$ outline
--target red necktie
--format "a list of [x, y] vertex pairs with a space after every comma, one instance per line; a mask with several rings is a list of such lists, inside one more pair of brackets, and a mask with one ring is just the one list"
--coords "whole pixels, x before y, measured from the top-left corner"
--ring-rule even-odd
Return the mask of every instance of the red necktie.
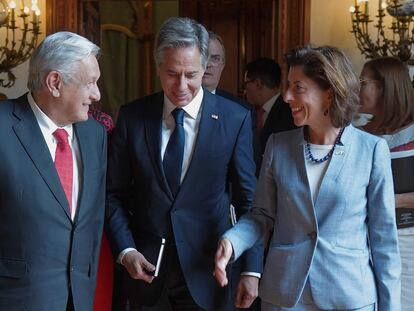
[[255, 107], [256, 111], [256, 130], [260, 132], [264, 124], [264, 117], [265, 111], [262, 106], [257, 106]]
[[55, 156], [55, 166], [68, 201], [69, 202], [70, 212], [72, 212], [72, 194], [73, 172], [73, 160], [72, 151], [70, 146], [68, 142], [68, 133], [63, 129], [57, 129], [53, 134], [57, 141], [57, 146]]

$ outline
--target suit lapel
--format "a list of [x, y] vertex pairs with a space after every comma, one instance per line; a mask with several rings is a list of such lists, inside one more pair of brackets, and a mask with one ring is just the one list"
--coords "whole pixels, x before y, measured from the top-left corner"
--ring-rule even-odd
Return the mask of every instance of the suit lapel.
[[15, 105], [14, 114], [20, 121], [13, 126], [14, 131], [25, 150], [27, 154], [34, 164], [36, 168], [60, 205], [70, 220], [69, 208], [69, 204], [67, 200], [55, 167], [48, 148], [45, 141], [34, 114], [27, 100], [26, 95], [23, 96], [18, 99]]
[[161, 133], [163, 113], [164, 99], [164, 94], [165, 93], [161, 92], [156, 94], [150, 98], [145, 111], [144, 121], [145, 131], [145, 135], [147, 143], [148, 148], [153, 165], [155, 173], [163, 186], [165, 192], [173, 199], [173, 196], [170, 189], [164, 173], [162, 165], [161, 152]]
[[182, 189], [187, 186], [185, 185], [192, 184], [186, 181], [191, 180], [195, 180], [196, 176], [194, 175], [196, 171], [195, 165], [202, 163], [200, 159], [204, 154], [209, 153], [212, 137], [215, 137], [214, 133], [216, 129], [223, 120], [220, 117], [220, 110], [218, 109], [215, 95], [212, 94], [207, 91], [204, 91], [203, 99], [201, 107], [201, 116], [200, 123], [192, 157], [186, 174], [184, 178], [177, 196], [182, 192]]
[[78, 144], [81, 162], [80, 160], [79, 174], [81, 174], [78, 197], [78, 202], [74, 221], [76, 222], [81, 216], [78, 215], [81, 213], [85, 213], [83, 206], [84, 206], [85, 194], [89, 191], [85, 187], [96, 182], [90, 179], [90, 166], [91, 160], [89, 160], [91, 153], [90, 146], [93, 144], [87, 132], [84, 127], [84, 123], [77, 123], [73, 125], [74, 135], [76, 135], [76, 139]]

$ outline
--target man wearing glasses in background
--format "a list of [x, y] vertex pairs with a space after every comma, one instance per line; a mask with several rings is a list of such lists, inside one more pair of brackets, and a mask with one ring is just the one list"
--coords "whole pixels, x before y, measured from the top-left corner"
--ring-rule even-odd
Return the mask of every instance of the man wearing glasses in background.
[[245, 75], [244, 86], [247, 102], [255, 107], [256, 113], [256, 132], [258, 136], [258, 146], [255, 147], [259, 154], [255, 156], [257, 175], [260, 170], [261, 160], [263, 155], [267, 140], [271, 134], [296, 128], [294, 124], [290, 108], [283, 100], [281, 93], [281, 69], [277, 62], [269, 58], [259, 58], [246, 65], [246, 70]]

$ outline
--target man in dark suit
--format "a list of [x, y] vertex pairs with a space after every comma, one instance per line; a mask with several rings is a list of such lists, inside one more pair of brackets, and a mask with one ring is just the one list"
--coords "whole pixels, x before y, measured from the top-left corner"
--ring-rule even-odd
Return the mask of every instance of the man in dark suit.
[[258, 172], [260, 168], [262, 156], [263, 155], [267, 140], [271, 134], [296, 128], [295, 127], [289, 106], [283, 100], [281, 93], [281, 69], [277, 62], [269, 58], [259, 58], [247, 64], [246, 67], [244, 85], [247, 102], [256, 108], [256, 129], [258, 137], [258, 144], [255, 148], [255, 159]]
[[97, 83], [100, 73], [96, 57], [100, 49], [85, 38], [69, 32], [60, 32], [47, 37], [33, 53], [29, 67], [28, 87], [30, 92], [16, 99], [0, 103], [0, 160], [0, 218], [2, 222], [0, 229], [0, 310], [26, 310], [30, 311], [59, 310], [91, 311], [93, 303], [98, 259], [104, 215], [106, 156], [106, 134], [104, 128], [95, 121], [88, 119], [89, 104], [100, 99]]
[[[203, 26], [188, 18], [171, 18], [163, 24], [156, 38], [154, 56], [163, 91], [135, 101], [121, 108], [116, 129], [112, 138], [108, 176], [107, 219], [109, 234], [119, 261], [126, 269], [130, 276], [127, 288], [131, 310], [141, 310], [144, 305], [158, 307], [166, 304], [174, 310], [225, 310], [231, 302], [229, 288], [220, 288], [215, 281], [213, 274], [215, 247], [222, 233], [231, 226], [229, 215], [230, 196], [229, 185], [233, 185], [232, 199], [238, 213], [242, 214], [250, 209], [255, 183], [250, 112], [243, 107], [202, 89], [201, 82], [208, 60], [208, 34]], [[239, 280], [243, 283], [252, 283], [256, 286], [241, 286], [240, 305], [249, 305], [256, 295], [250, 288], [257, 288], [258, 278], [246, 275]], [[247, 261], [245, 271], [261, 272], [262, 261]], [[159, 255], [163, 238], [165, 242], [163, 256]], [[162, 256], [159, 271], [155, 266]]]

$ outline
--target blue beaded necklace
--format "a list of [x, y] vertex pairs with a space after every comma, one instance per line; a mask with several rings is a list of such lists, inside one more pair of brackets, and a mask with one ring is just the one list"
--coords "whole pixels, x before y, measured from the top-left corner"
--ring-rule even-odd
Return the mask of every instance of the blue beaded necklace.
[[309, 142], [309, 136], [308, 131], [306, 137], [307, 135], [306, 148], [305, 153], [309, 161], [316, 164], [322, 163], [330, 159], [334, 151], [336, 146], [339, 142], [342, 134], [344, 130], [344, 128], [343, 128], [339, 131], [338, 136], [337, 136], [333, 146], [327, 154], [323, 158], [317, 159], [312, 155]]

